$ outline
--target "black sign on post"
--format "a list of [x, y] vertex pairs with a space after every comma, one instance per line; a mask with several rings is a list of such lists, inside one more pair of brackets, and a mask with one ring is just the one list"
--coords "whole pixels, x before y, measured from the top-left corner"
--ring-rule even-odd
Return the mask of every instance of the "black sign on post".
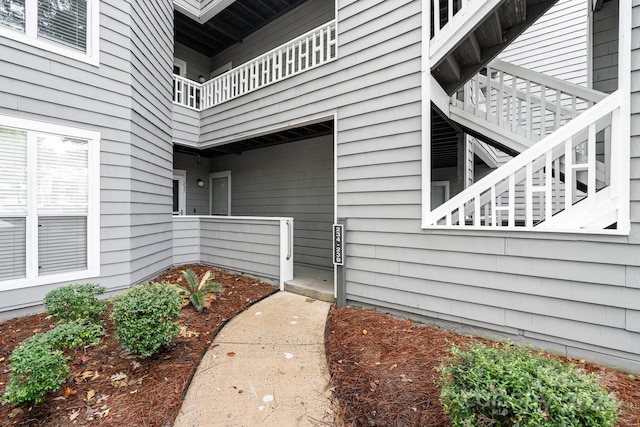
[[344, 237], [344, 224], [333, 224], [333, 264], [342, 266], [344, 263], [344, 253], [343, 249]]

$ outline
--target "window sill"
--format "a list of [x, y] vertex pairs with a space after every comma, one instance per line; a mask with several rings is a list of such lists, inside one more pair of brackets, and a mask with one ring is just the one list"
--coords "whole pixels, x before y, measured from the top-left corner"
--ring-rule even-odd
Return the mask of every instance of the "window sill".
[[0, 36], [49, 52], [98, 67], [99, 65], [99, 51], [96, 47], [95, 53], [89, 55], [86, 53], [59, 45], [55, 43], [43, 39], [33, 38], [26, 35], [26, 34], [9, 29], [0, 27]]
[[68, 284], [79, 281], [83, 281], [99, 277], [101, 269], [97, 268], [79, 271], [65, 272], [41, 276], [34, 278], [23, 278], [0, 281], [0, 291], [4, 291], [27, 288], [38, 286], [53, 284]]

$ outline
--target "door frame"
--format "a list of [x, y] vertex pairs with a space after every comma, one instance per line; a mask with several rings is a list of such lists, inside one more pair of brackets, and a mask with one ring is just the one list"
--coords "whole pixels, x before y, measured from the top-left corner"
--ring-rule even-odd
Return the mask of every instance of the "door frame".
[[228, 191], [227, 200], [228, 204], [227, 209], [227, 216], [231, 216], [231, 170], [225, 170], [227, 171], [222, 171], [210, 173], [209, 178], [210, 189], [209, 194], [209, 215], [214, 215], [213, 210], [213, 195], [214, 189], [213, 180], [217, 178], [228, 178]]
[[186, 170], [174, 169], [172, 182], [178, 180], [178, 212], [173, 212], [174, 215], [186, 215]]

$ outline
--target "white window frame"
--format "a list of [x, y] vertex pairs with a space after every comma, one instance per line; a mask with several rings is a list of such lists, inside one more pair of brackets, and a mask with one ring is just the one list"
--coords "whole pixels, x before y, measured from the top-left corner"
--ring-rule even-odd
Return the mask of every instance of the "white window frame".
[[[210, 173], [209, 178], [210, 187], [209, 196], [209, 215], [214, 215], [213, 210], [213, 192], [214, 190], [213, 179], [218, 178], [228, 178], [228, 199], [227, 216], [231, 216], [231, 170]], [[215, 214], [218, 215], [223, 215], [221, 214]]]
[[87, 0], [87, 30], [86, 51], [83, 52], [43, 38], [38, 38], [37, 33], [37, 0], [25, 0], [25, 33], [5, 27], [0, 27], [0, 36], [4, 37], [51, 52], [96, 66], [99, 66], [99, 30], [100, 26], [99, 21], [99, 0]]
[[[63, 272], [38, 276], [38, 267], [34, 254], [37, 254], [38, 247], [37, 230], [37, 222], [28, 220], [34, 213], [28, 211], [27, 218], [26, 245], [26, 277], [22, 278], [0, 281], [0, 291], [21, 288], [57, 283], [70, 283], [76, 281], [100, 276], [100, 133], [93, 131], [0, 115], [0, 127], [13, 128], [27, 132], [27, 141], [31, 138], [37, 139], [36, 133], [46, 133], [81, 139], [88, 141], [88, 189], [87, 222], [87, 266], [86, 270]], [[32, 159], [37, 156], [35, 143], [28, 145], [27, 159]], [[30, 161], [27, 165], [27, 176], [35, 176], [38, 167]]]
[[175, 169], [173, 172], [173, 181], [177, 180], [179, 184], [178, 195], [178, 212], [173, 212], [174, 215], [186, 215], [186, 170], [181, 170]]
[[187, 73], [187, 62], [184, 60], [174, 57], [173, 63], [174, 67], [179, 67], [180, 71], [179, 75], [182, 77], [186, 77]]

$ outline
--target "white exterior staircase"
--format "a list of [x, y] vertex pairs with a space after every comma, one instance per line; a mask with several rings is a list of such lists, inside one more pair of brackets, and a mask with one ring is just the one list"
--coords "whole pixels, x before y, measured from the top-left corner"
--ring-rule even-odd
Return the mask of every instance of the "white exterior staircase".
[[[426, 218], [429, 226], [458, 227], [491, 227], [564, 229], [605, 228], [615, 224], [618, 209], [617, 184], [613, 173], [609, 182], [604, 169], [609, 169], [616, 156], [615, 143], [619, 126], [620, 93], [616, 92], [537, 142], [510, 161], [429, 213]], [[600, 144], [611, 147], [609, 158], [599, 162], [596, 148], [599, 138], [605, 138]]]
[[[452, 64], [462, 56], [460, 50], [468, 36], [472, 39], [497, 16], [516, 15], [525, 2], [520, 0], [498, 2], [465, 0], [462, 5], [487, 14], [489, 22], [475, 15], [466, 17], [472, 30], [465, 29], [464, 15], [448, 16], [444, 26], [437, 26], [431, 41], [432, 85], [452, 96], [442, 112], [467, 133], [515, 157], [463, 191], [425, 215], [425, 226], [435, 228], [487, 228], [553, 230], [599, 230], [616, 227], [624, 198], [618, 196], [624, 187], [615, 169], [618, 162], [624, 161], [624, 153], [616, 143], [619, 139], [621, 95], [617, 92], [607, 95], [498, 60], [474, 65], [477, 74], [472, 76], [450, 70], [443, 73], [441, 68]], [[550, 5], [542, 2], [528, 2], [526, 8], [545, 9]], [[443, 33], [459, 41], [448, 42], [437, 39]], [[443, 95], [433, 101], [441, 110]], [[442, 18], [434, 8], [435, 22]], [[456, 7], [450, 0], [445, 11]], [[455, 76], [455, 82], [446, 74]]]
[[431, 68], [431, 74], [447, 94], [451, 95], [527, 28], [548, 10], [558, 0], [432, 0], [431, 20], [432, 36], [429, 47]]

